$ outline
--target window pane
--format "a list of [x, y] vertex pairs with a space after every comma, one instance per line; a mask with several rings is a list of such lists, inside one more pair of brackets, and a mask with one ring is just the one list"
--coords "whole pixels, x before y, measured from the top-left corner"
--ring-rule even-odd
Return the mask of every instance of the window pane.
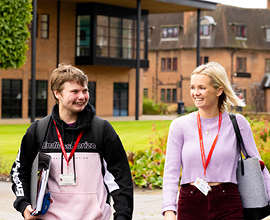
[[133, 29], [133, 20], [129, 19], [123, 19], [123, 28], [126, 29]]
[[90, 56], [90, 48], [88, 47], [82, 46], [78, 46], [77, 49], [77, 56]]
[[10, 89], [10, 84], [11, 86], [10, 81], [10, 80], [3, 79], [2, 82], [2, 89]]
[[121, 36], [121, 29], [115, 28], [110, 28], [110, 36], [113, 37], [117, 37]]
[[116, 57], [114, 58], [119, 57], [120, 57], [121, 52], [121, 48], [118, 48], [110, 47], [110, 57]]
[[269, 41], [270, 37], [270, 28], [267, 28], [266, 31], [266, 39], [268, 39]]
[[100, 36], [101, 37], [97, 37], [97, 45], [101, 47], [104, 46], [108, 46], [108, 37]]
[[162, 30], [162, 38], [177, 38], [178, 36], [178, 27], [163, 27]]
[[176, 38], [178, 37], [178, 27], [174, 27], [173, 30], [173, 37]]
[[163, 58], [161, 60], [161, 70], [164, 71], [165, 69], [166, 64], [166, 60], [167, 59]]
[[48, 29], [48, 23], [41, 23], [41, 29], [46, 30]]
[[11, 100], [9, 99], [3, 99], [2, 102], [2, 106], [5, 107], [6, 106], [10, 106], [11, 102]]
[[167, 70], [171, 70], [171, 58], [167, 58]]
[[133, 53], [132, 52], [133, 50], [129, 48], [123, 48], [122, 51], [122, 56], [123, 58], [132, 59], [133, 57]]
[[108, 47], [104, 46], [100, 47], [101, 46], [97, 46], [96, 51], [96, 56], [101, 57], [108, 57]]
[[41, 38], [48, 38], [48, 31], [41, 31]]
[[177, 101], [177, 89], [173, 89], [173, 96], [172, 101], [175, 101], [173, 102]]
[[148, 89], [146, 87], [143, 92], [144, 96], [143, 94], [144, 98], [148, 98]]
[[177, 69], [177, 58], [173, 58], [173, 70], [176, 71]]
[[171, 89], [167, 89], [167, 101], [171, 101]]
[[170, 38], [174, 37], [173, 36], [173, 28], [171, 27], [167, 29], [169, 39]]
[[46, 14], [41, 14], [40, 17], [41, 22], [48, 22], [48, 15]]
[[108, 36], [108, 27], [97, 27], [97, 35], [100, 36]]
[[112, 17], [110, 19], [110, 27], [114, 27], [119, 28], [121, 27], [121, 19], [120, 18]]
[[79, 26], [83, 26], [81, 25], [87, 26], [88, 25], [89, 27], [90, 23], [90, 15], [80, 15], [78, 16], [77, 25]]
[[132, 48], [132, 40], [130, 39], [123, 39], [122, 43], [123, 41], [123, 45], [122, 46], [126, 48]]
[[134, 36], [132, 36], [133, 31], [131, 30], [124, 29], [123, 32], [123, 38], [127, 38], [130, 39]]
[[114, 83], [114, 95], [113, 112], [113, 116], [127, 116], [128, 114], [128, 83]]
[[122, 91], [121, 95], [121, 99], [127, 100], [128, 98], [128, 92], [125, 88], [125, 91]]
[[108, 16], [106, 16], [98, 15], [97, 18], [97, 25], [100, 26], [108, 26], [109, 24], [109, 20]]
[[83, 16], [78, 16], [77, 21], [77, 44], [76, 55], [79, 56], [89, 56], [90, 54], [90, 15], [85, 15]]
[[110, 41], [110, 47], [120, 47], [121, 45], [120, 39], [118, 38], [111, 38]]
[[22, 80], [15, 80], [3, 79], [2, 82], [2, 117], [5, 118], [12, 118], [21, 117], [22, 107]]
[[165, 101], [165, 89], [161, 89], [161, 101]]
[[41, 38], [43, 38], [47, 39], [49, 35], [49, 15], [45, 14], [41, 14], [40, 18], [41, 22], [40, 30], [41, 32]]

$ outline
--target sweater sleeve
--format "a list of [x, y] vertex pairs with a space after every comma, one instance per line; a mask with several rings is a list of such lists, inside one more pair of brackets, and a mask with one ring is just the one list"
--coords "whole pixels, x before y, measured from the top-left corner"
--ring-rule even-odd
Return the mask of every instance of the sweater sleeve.
[[[105, 121], [104, 132], [105, 136], [104, 137], [104, 158], [108, 172], [112, 175], [115, 183], [115, 186], [108, 187], [114, 202], [114, 211], [115, 209], [114, 218], [116, 220], [131, 220], [133, 211], [133, 184], [130, 169], [125, 151], [119, 137], [116, 133], [113, 128], [108, 121]], [[105, 182], [106, 184], [106, 177]]]
[[177, 120], [178, 121], [175, 120], [171, 123], [168, 136], [165, 163], [163, 182], [163, 196], [162, 213], [164, 216], [164, 212], [170, 210], [174, 211], [176, 214], [177, 208], [177, 202], [176, 204], [179, 183], [180, 173], [180, 168], [182, 165], [181, 157], [183, 141], [183, 137], [177, 132], [181, 132], [181, 128], [177, 125], [182, 124]]
[[[256, 145], [251, 128], [249, 123], [242, 115], [238, 114], [237, 115], [237, 120], [239, 124], [240, 131], [243, 138], [244, 144], [247, 152], [249, 156], [259, 158], [259, 160], [262, 160]], [[268, 200], [270, 203], [270, 175], [268, 170], [266, 166], [265, 167], [263, 170], [263, 176], [267, 192], [268, 196]]]
[[21, 143], [16, 159], [12, 166], [10, 174], [12, 183], [12, 189], [15, 195], [16, 195], [16, 199], [13, 204], [15, 209], [23, 214], [23, 212], [30, 203], [30, 183], [31, 171], [32, 163], [37, 153], [36, 143], [35, 139], [34, 134], [36, 123], [33, 123], [27, 130], [27, 131], [23, 137]]

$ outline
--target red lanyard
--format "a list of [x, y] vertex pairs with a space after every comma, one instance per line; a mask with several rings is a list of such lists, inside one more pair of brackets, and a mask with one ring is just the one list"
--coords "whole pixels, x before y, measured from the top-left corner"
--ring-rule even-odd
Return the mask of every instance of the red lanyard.
[[55, 120], [54, 122], [55, 126], [61, 148], [62, 151], [65, 159], [67, 162], [67, 166], [69, 162], [73, 156], [74, 153], [82, 136], [84, 131], [84, 130], [81, 131], [77, 139], [69, 156], [68, 158], [66, 152], [64, 145], [61, 135], [58, 129]]
[[204, 169], [204, 177], [206, 174], [206, 170], [210, 161], [211, 157], [215, 147], [218, 137], [221, 125], [222, 119], [222, 114], [223, 113], [219, 112], [219, 121], [218, 132], [213, 143], [206, 161], [205, 160], [205, 154], [203, 140], [201, 125], [201, 122], [199, 112], [198, 112], [197, 116], [198, 132], [199, 132], [200, 146], [202, 161]]

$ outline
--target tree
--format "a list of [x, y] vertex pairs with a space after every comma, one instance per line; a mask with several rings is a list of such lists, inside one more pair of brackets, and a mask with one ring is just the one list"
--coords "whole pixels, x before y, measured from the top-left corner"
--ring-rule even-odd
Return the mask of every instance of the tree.
[[26, 51], [28, 50], [28, 46], [26, 43], [30, 37], [30, 34], [28, 30], [27, 24], [31, 22], [32, 18], [32, 7], [31, 0], [1, 0], [0, 3], [0, 52], [0, 69], [15, 68], [19, 68], [25, 63], [26, 59]]

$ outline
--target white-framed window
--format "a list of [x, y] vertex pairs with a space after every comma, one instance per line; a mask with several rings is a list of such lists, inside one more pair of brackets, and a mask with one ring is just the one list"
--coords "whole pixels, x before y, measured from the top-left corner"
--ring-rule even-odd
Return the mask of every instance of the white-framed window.
[[203, 36], [210, 36], [210, 25], [201, 25], [200, 28], [200, 35]]
[[233, 29], [235, 34], [235, 38], [239, 40], [247, 40], [247, 26], [243, 24], [233, 23], [229, 23], [230, 27], [231, 25]]
[[211, 37], [212, 27], [216, 25], [216, 23], [213, 18], [214, 17], [208, 16], [203, 16], [205, 17], [201, 17], [200, 22], [200, 38], [203, 39], [207, 39]]
[[270, 27], [266, 28], [265, 29], [265, 33], [266, 41], [270, 42]]
[[172, 25], [168, 26], [162, 26], [162, 34], [161, 41], [175, 41], [179, 40], [179, 29], [180, 25]]

